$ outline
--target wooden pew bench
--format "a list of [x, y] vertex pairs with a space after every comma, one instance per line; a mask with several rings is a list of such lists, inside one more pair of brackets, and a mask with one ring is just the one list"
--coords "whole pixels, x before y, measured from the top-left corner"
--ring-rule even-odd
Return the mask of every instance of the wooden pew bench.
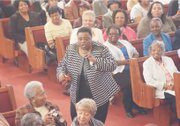
[[15, 42], [14, 40], [10, 39], [11, 38], [9, 32], [10, 34], [9, 28], [10, 30], [9, 25], [9, 18], [2, 18], [4, 19], [0, 19], [0, 40], [1, 38], [0, 45], [0, 50], [1, 60], [4, 64], [7, 60], [11, 60], [16, 61], [16, 62], [18, 66], [19, 67], [23, 70], [29, 72], [30, 72], [30, 69], [28, 61], [26, 56], [24, 52], [18, 49], [18, 47]]
[[[44, 26], [37, 26], [33, 27], [28, 27], [25, 29], [27, 45], [28, 47], [28, 54], [29, 64], [30, 64], [32, 68], [42, 70], [46, 68], [47, 67], [48, 69], [48, 76], [50, 80], [57, 81], [56, 76], [56, 72], [57, 64], [51, 64], [47, 66], [48, 65], [45, 62], [45, 51], [41, 49], [36, 46], [38, 42], [44, 43], [48, 43], [47, 42], [45, 35]], [[64, 37], [62, 38], [58, 37], [55, 42], [57, 54], [57, 58], [58, 62], [62, 59], [63, 56], [65, 51], [65, 47], [69, 44], [69, 37]], [[60, 43], [65, 43], [65, 45], [63, 44]]]
[[11, 111], [2, 113], [2, 114], [10, 125], [11, 126], [17, 126], [15, 124], [15, 120], [16, 112], [15, 110], [13, 111]]
[[174, 87], [175, 85], [174, 89], [175, 87], [176, 102], [176, 108], [177, 116], [180, 120], [180, 99], [179, 101], [180, 97], [180, 73], [174, 73]]

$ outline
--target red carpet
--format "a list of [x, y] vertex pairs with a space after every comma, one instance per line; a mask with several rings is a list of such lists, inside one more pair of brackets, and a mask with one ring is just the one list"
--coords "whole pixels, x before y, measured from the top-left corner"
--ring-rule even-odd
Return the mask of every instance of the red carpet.
[[[28, 81], [35, 80], [43, 82], [44, 84], [45, 89], [47, 92], [48, 99], [59, 106], [65, 118], [68, 122], [68, 126], [70, 126], [71, 122], [69, 109], [69, 105], [70, 101], [69, 97], [65, 96], [62, 94], [63, 88], [62, 86], [49, 80], [46, 73], [42, 72], [37, 72], [27, 73], [21, 70], [11, 63], [9, 62], [4, 64], [0, 63], [0, 80], [2, 84], [2, 85], [9, 84], [13, 85], [14, 88], [17, 105], [20, 106], [29, 101], [24, 97], [23, 92], [24, 86]], [[105, 126], [144, 126], [145, 124], [152, 123], [154, 122], [152, 114], [152, 111], [148, 112], [148, 114], [146, 115], [136, 115], [136, 117], [132, 119], [126, 117], [122, 104], [119, 104], [115, 105], [110, 105], [108, 114]], [[176, 126], [175, 124], [171, 126]]]

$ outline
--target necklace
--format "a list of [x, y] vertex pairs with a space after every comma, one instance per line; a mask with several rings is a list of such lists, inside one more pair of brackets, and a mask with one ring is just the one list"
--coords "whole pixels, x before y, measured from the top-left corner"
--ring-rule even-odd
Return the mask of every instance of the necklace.
[[125, 47], [124, 46], [124, 45], [118, 42], [116, 43], [113, 44], [113, 45], [119, 48]]
[[79, 48], [79, 55], [83, 57], [87, 56], [89, 53], [90, 55], [91, 49], [89, 50], [83, 50]]

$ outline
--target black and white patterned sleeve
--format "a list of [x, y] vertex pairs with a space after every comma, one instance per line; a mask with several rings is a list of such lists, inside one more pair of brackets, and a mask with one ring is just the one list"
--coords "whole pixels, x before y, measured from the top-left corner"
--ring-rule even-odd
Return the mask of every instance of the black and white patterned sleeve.
[[105, 71], [112, 72], [116, 69], [117, 65], [114, 58], [113, 57], [109, 51], [107, 47], [104, 47], [103, 51], [102, 49], [102, 53], [101, 57], [96, 57], [97, 61], [95, 65], [96, 69], [100, 71]]

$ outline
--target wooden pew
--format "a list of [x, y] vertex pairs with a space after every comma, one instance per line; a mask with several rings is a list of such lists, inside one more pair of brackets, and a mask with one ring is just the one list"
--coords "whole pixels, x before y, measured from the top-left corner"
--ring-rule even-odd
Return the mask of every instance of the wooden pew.
[[44, 26], [37, 26], [33, 27], [29, 27], [25, 28], [26, 41], [27, 41], [28, 54], [29, 64], [30, 64], [32, 68], [37, 69], [44, 69], [46, 65], [45, 62], [45, 52], [43, 50], [36, 47], [36, 43], [41, 42], [47, 42], [45, 36], [44, 30]]
[[[133, 100], [138, 106], [150, 109], [153, 109], [154, 117], [155, 121], [157, 122], [158, 126], [169, 126], [170, 122], [171, 114], [171, 110], [170, 112], [169, 105], [163, 100], [162, 100], [155, 98], [155, 89], [151, 86], [147, 85], [144, 81], [142, 73], [143, 69], [142, 65], [143, 63], [148, 57], [140, 57], [142, 58], [132, 59], [130, 61], [130, 71], [132, 88], [132, 92]], [[180, 59], [176, 59], [178, 58], [176, 49], [175, 51], [166, 52], [165, 55], [169, 56], [174, 60], [175, 64], [179, 64], [180, 63]], [[178, 65], [177, 67], [179, 67]]]
[[29, 64], [31, 65], [32, 69], [36, 69], [43, 70], [47, 68], [48, 70], [48, 77], [50, 80], [57, 81], [56, 76], [56, 69], [57, 65], [55, 64], [51, 64], [47, 66], [45, 62], [45, 51], [37, 47], [36, 46], [38, 42], [44, 43], [48, 43], [47, 42], [45, 35], [44, 26], [36, 26], [34, 27], [29, 27], [25, 28], [25, 32], [26, 38], [28, 49], [28, 54]]
[[[48, 76], [50, 80], [56, 81], [56, 70], [57, 64], [51, 64], [48, 66], [46, 66], [45, 59], [45, 51], [37, 47], [36, 46], [38, 42], [42, 42], [46, 43], [47, 41], [45, 35], [44, 26], [36, 26], [34, 27], [28, 27], [25, 29], [27, 45], [28, 47], [28, 56], [29, 62], [32, 68], [42, 70], [47, 67], [48, 67]], [[69, 36], [67, 37], [63, 37], [61, 38], [57, 37], [56, 42], [55, 40], [57, 51], [57, 58], [59, 62], [62, 58], [64, 54], [65, 47], [69, 44]], [[65, 43], [63, 42], [67, 43], [65, 45], [61, 45], [61, 43]]]
[[139, 53], [139, 56], [142, 57], [143, 57], [143, 38], [139, 39], [131, 41], [130, 42], [136, 49]]
[[175, 85], [174, 89], [175, 87], [176, 102], [176, 108], [177, 116], [180, 120], [180, 99], [179, 101], [180, 97], [180, 73], [174, 73], [174, 87]]
[[3, 18], [5, 19], [0, 19], [0, 40], [1, 38], [0, 45], [1, 45], [0, 48], [0, 52], [1, 56], [5, 59], [3, 60], [8, 59], [12, 59], [16, 57], [16, 53], [17, 53], [15, 50], [15, 43], [12, 39], [8, 39], [10, 38], [9, 32], [8, 34], [9, 25], [8, 27], [9, 23], [9, 18]]
[[[66, 36], [68, 37], [57, 37], [55, 41], [56, 45], [57, 59], [58, 63], [61, 61], [65, 53], [66, 47], [67, 45], [68, 47], [69, 43], [70, 36]], [[51, 81], [52, 80], [56, 80], [56, 72], [57, 65], [51, 65], [51, 67], [48, 67], [48, 75]], [[55, 76], [51, 76], [54, 75], [55, 75]]]
[[136, 33], [137, 31], [137, 29], [138, 23], [129, 23], [128, 26], [132, 28]]
[[171, 57], [173, 60], [179, 72], [180, 70], [180, 58], [178, 57], [177, 50], [172, 50], [174, 51], [165, 52], [165, 55]]
[[10, 125], [11, 126], [16, 126], [15, 123], [15, 121], [16, 111], [14, 110], [15, 111], [11, 111], [2, 113], [2, 115], [3, 115]]
[[0, 113], [2, 113], [2, 114], [6, 119], [10, 125], [11, 126], [15, 126], [15, 118], [17, 106], [15, 97], [13, 87], [12, 85], [7, 85], [3, 87], [0, 87], [0, 102], [1, 100], [0, 105]]
[[0, 105], [0, 111], [1, 113], [11, 111], [16, 110], [17, 107], [15, 98], [14, 91], [12, 85], [6, 85], [5, 87], [1, 87], [0, 90], [0, 102], [1, 100]]
[[55, 42], [56, 42], [57, 57], [58, 63], [61, 61], [65, 53], [66, 48], [69, 44], [70, 36], [65, 36], [67, 37], [57, 37]]
[[3, 63], [7, 61], [7, 60], [11, 60], [16, 61], [16, 62], [18, 66], [19, 67], [23, 70], [29, 72], [30, 72], [30, 69], [28, 61], [26, 55], [20, 50], [18, 48], [14, 40], [10, 39], [9, 28], [10, 30], [9, 25], [9, 18], [3, 18], [5, 19], [0, 19], [0, 40], [1, 38], [0, 45], [0, 51], [1, 59]]

